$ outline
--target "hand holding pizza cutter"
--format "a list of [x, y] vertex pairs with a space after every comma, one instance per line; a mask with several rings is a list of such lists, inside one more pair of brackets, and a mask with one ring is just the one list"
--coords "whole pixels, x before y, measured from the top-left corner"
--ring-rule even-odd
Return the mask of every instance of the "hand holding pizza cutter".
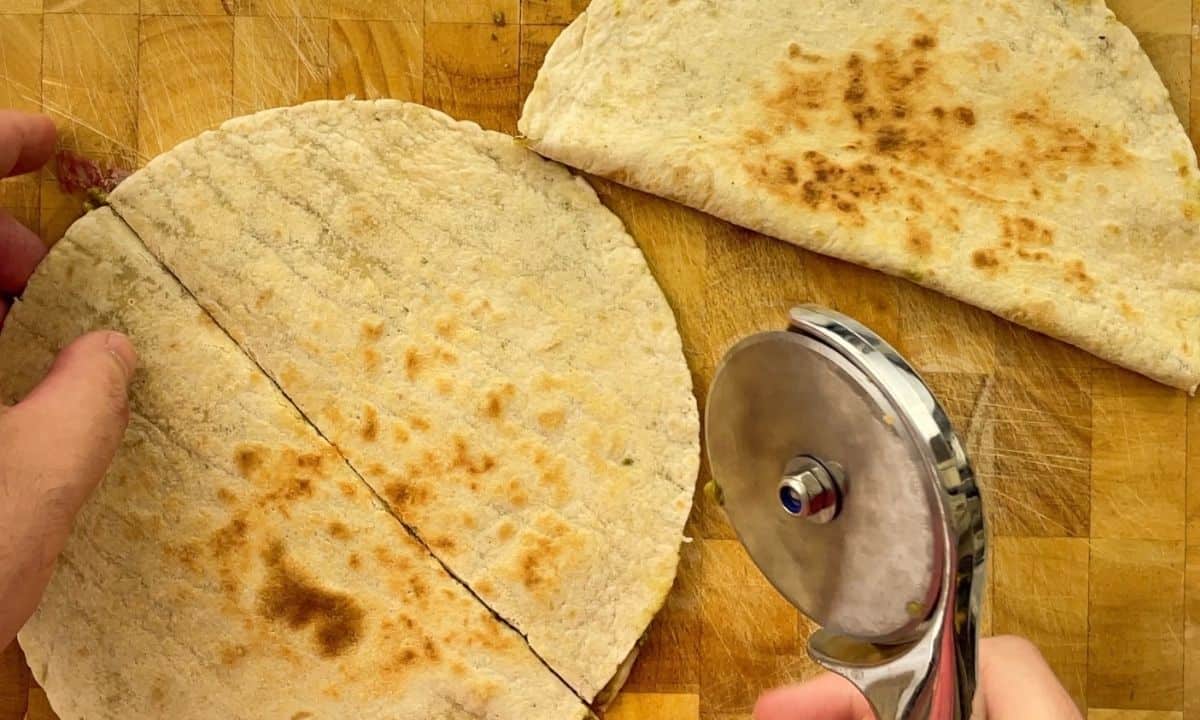
[[728, 353], [712, 385], [706, 411], [706, 437], [717, 497], [756, 564], [784, 596], [823, 627], [809, 639], [809, 652], [821, 665], [849, 680], [864, 694], [880, 720], [911, 718], [954, 720], [971, 716], [976, 687], [979, 603], [984, 584], [985, 529], [981, 498], [966, 453], [930, 390], [894, 349], [857, 321], [816, 306], [792, 309], [789, 331], [763, 333], [743, 340]]

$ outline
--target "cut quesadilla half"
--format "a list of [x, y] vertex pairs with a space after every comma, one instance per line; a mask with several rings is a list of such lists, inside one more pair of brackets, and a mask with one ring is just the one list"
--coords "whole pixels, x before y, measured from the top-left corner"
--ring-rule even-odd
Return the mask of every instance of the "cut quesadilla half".
[[1172, 109], [1168, 93], [1133, 34], [1098, 0], [982, 0], [978, 2], [761, 2], [757, 0], [595, 0], [550, 49], [519, 123], [532, 148], [547, 157], [710, 212], [716, 216], [807, 248], [904, 277], [1063, 340], [1165, 383], [1194, 392], [1200, 377], [1200, 256], [1196, 251], [1200, 188], [1195, 152]]
[[635, 243], [585, 183], [503, 136], [414, 104], [379, 101], [314, 103], [236, 119], [159, 157], [110, 194], [111, 206], [363, 478], [444, 564], [494, 611], [528, 637], [531, 648], [590, 702], [628, 656], [671, 588], [698, 467], [698, 417], [674, 316]]
[[102, 326], [125, 331], [136, 341], [143, 362], [131, 391], [132, 417], [128, 433], [105, 480], [80, 515], [42, 603], [18, 636], [34, 676], [62, 720], [150, 718], [512, 718], [587, 718], [587, 707], [533, 654], [519, 634], [499, 621], [423, 550], [274, 386], [110, 211], [103, 208], [77, 222], [43, 262], [0, 333], [0, 400], [17, 401], [38, 381], [58, 350], [79, 334]]

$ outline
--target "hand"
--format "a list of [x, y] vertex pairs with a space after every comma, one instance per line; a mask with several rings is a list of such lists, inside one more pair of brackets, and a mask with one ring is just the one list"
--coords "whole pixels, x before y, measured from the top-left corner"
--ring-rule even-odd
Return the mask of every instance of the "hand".
[[[981, 643], [978, 693], [982, 698], [987, 720], [1082, 720], [1079, 711], [1035, 646], [1026, 640], [1014, 637], [998, 637], [985, 640]], [[762, 696], [754, 709], [753, 720], [869, 720], [874, 717], [865, 699], [848, 681], [833, 675], [824, 675], [808, 683], [772, 691]]]
[[[97, 332], [79, 338], [60, 353], [43, 381], [15, 407], [0, 406], [0, 649], [7, 645], [35, 608], [51, 576], [54, 562], [66, 543], [74, 517], [106, 471], [118, 447], [128, 420], [127, 389], [138, 360], [128, 339], [116, 332]], [[55, 125], [46, 117], [0, 111], [0, 178], [20, 174], [41, 168], [54, 150]], [[0, 323], [47, 250], [39, 237], [0, 211]]]

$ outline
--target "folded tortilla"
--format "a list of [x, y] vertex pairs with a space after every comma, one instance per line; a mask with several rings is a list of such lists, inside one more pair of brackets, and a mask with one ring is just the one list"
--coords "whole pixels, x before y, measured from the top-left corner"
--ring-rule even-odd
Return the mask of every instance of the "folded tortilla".
[[662, 195], [798, 245], [904, 277], [1063, 340], [1165, 383], [1194, 391], [1200, 379], [1200, 257], [1196, 251], [1200, 190], [1195, 153], [1172, 109], [1167, 91], [1135, 38], [1099, 0], [983, 0], [972, 2], [693, 0], [594, 0], [550, 49], [519, 125], [538, 153], [643, 190]]

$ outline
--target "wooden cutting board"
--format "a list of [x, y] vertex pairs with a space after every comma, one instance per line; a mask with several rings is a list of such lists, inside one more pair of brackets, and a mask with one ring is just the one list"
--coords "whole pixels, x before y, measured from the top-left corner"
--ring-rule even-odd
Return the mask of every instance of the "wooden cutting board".
[[[1200, 719], [1200, 403], [1058, 343], [899, 280], [801, 251], [660, 200], [598, 180], [599, 193], [635, 235], [677, 312], [700, 400], [726, 347], [747, 333], [783, 327], [790, 304], [824, 302], [869, 324], [914, 360], [947, 405], [989, 490], [992, 571], [985, 630], [1026, 635], [1037, 642], [1089, 718]], [[64, 146], [108, 164], [130, 168], [227, 117], [318, 98], [387, 96], [419, 101], [494, 129], [515, 132], [519, 109], [550, 43], [587, 0], [0, 0], [0, 106], [49, 111], [61, 125]], [[803, 649], [810, 626], [760, 578], [718, 510], [699, 494], [676, 590], [654, 626], [625, 692], [609, 716], [621, 720], [723, 720], [747, 717], [759, 691], [815, 672]], [[1113, 0], [1114, 9], [1138, 34], [1170, 88], [1180, 117], [1188, 124], [1199, 88], [1199, 42], [1200, 0]], [[0, 183], [0, 205], [54, 242], [80, 213], [80, 200], [60, 193], [50, 171], [40, 176]], [[43, 693], [32, 684], [16, 646], [0, 653], [0, 720], [53, 717]]]

